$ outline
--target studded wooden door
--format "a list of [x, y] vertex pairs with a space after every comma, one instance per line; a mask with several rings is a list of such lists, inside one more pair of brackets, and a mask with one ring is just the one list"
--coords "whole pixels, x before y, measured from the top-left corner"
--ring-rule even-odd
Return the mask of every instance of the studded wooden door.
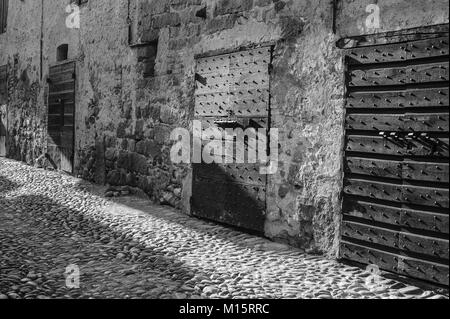
[[74, 142], [74, 126], [75, 104], [75, 62], [69, 62], [50, 67], [49, 77], [48, 116], [48, 148], [47, 152], [55, 167], [61, 170], [71, 173], [73, 172]]
[[6, 156], [6, 147], [7, 125], [7, 106], [8, 98], [7, 75], [7, 65], [3, 66], [0, 66], [0, 157]]
[[449, 81], [448, 36], [408, 42], [355, 48], [346, 51], [346, 81], [347, 89], [345, 169], [341, 257], [366, 264], [374, 264], [385, 270], [443, 285], [448, 285], [449, 237], [449, 194], [448, 190], [449, 174], [448, 158], [449, 154]]
[[[271, 46], [197, 59], [195, 119], [201, 122], [204, 129], [212, 126], [219, 129], [225, 140], [229, 140], [233, 149], [233, 156], [223, 155], [223, 163], [202, 164], [193, 164], [193, 176], [192, 209], [193, 215], [259, 232], [264, 232], [266, 197], [266, 175], [260, 174], [261, 162], [250, 163], [246, 154], [244, 163], [238, 163], [236, 159], [236, 144], [239, 140], [234, 132], [230, 133], [229, 129], [240, 129], [244, 131], [249, 128], [262, 128], [269, 129], [269, 67], [271, 59]], [[253, 150], [254, 145], [247, 140], [245, 148], [245, 154]]]

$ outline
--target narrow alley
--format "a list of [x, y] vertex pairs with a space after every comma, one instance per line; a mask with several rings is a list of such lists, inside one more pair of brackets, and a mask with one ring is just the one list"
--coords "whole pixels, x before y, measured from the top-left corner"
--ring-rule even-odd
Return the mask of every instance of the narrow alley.
[[[117, 197], [113, 199], [104, 197], [105, 188], [91, 184], [63, 173], [34, 168], [12, 160], [0, 158], [0, 299], [15, 298], [243, 298], [447, 298], [438, 294], [382, 277], [372, 285], [367, 284], [369, 274], [359, 268], [345, 265], [322, 257], [305, 254], [301, 250], [183, 215], [171, 208], [156, 206], [146, 199], [132, 196]], [[80, 288], [67, 288], [65, 274], [68, 266], [80, 267]]]

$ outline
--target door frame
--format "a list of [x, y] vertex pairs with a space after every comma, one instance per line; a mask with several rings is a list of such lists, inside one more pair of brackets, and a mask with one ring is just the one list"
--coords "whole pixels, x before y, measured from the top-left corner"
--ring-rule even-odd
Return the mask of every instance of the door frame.
[[[47, 108], [47, 121], [48, 119], [49, 109], [50, 87], [50, 69], [54, 67], [63, 66], [63, 65], [72, 63], [74, 64], [73, 81], [74, 79], [73, 87], [74, 91], [73, 94], [73, 98], [74, 104], [72, 116], [73, 116], [73, 127], [72, 148], [73, 146], [72, 152], [72, 156], [71, 171], [70, 173], [66, 171], [65, 172], [74, 176], [75, 172], [75, 152], [76, 130], [76, 116], [77, 94], [77, 59], [70, 59], [66, 60], [49, 64], [48, 67], [49, 72], [47, 78], [47, 83], [48, 93], [46, 97], [45, 103]], [[46, 145], [48, 149], [48, 138], [47, 137]], [[47, 124], [47, 136], [48, 137], [48, 126]], [[64, 109], [63, 112], [64, 115]]]
[[[275, 46], [279, 41], [270, 41], [254, 44], [250, 44], [232, 48], [213, 50], [193, 55], [196, 62], [196, 71], [197, 69], [197, 60], [204, 58], [211, 58], [216, 56], [227, 55], [264, 48], [268, 48], [270, 52], [270, 57], [268, 63], [268, 77], [269, 81], [268, 85], [269, 89], [269, 95], [267, 109], [267, 145], [270, 146], [270, 136], [269, 131], [271, 127], [271, 100], [270, 96], [271, 86], [272, 66], [273, 54]], [[213, 219], [195, 214], [195, 209], [193, 201], [194, 197], [193, 195], [195, 191], [194, 187], [196, 175], [195, 174], [194, 165], [191, 164], [191, 171], [189, 184], [190, 188], [189, 195], [189, 213], [197, 217], [207, 219], [220, 224], [221, 223], [234, 227], [245, 229], [246, 232], [264, 234], [264, 229], [258, 230], [253, 229], [242, 226], [236, 226], [236, 225], [215, 219]], [[270, 175], [266, 175], [264, 184], [262, 185], [265, 189], [263, 199], [263, 210], [267, 212], [267, 198], [269, 181]], [[194, 164], [197, 165], [206, 165], [202, 163], [203, 164]], [[194, 114], [193, 119], [197, 118]], [[215, 165], [214, 163], [209, 165]], [[226, 185], [225, 181], [223, 185]], [[195, 79], [196, 83], [197, 79]], [[270, 149], [268, 149], [269, 153]]]
[[[342, 38], [336, 42], [337, 47], [344, 50], [348, 50], [361, 48], [378, 45], [385, 45], [403, 43], [414, 41], [426, 40], [443, 37], [448, 37], [449, 31], [449, 23], [415, 28], [383, 33], [348, 37]], [[341, 163], [342, 175], [341, 173], [340, 207], [339, 226], [338, 231], [339, 235], [338, 258], [340, 260], [347, 259], [342, 256], [343, 229], [344, 203], [344, 188], [346, 175], [344, 171], [345, 167], [346, 139], [346, 126], [343, 120], [342, 130], [343, 136], [341, 147]], [[341, 83], [345, 83], [343, 96], [345, 100], [343, 115], [345, 119], [347, 115], [347, 98], [348, 92], [347, 87], [348, 81], [347, 77], [348, 71], [347, 57], [344, 53], [342, 57], [342, 62], [344, 66], [344, 70]], [[441, 286], [436, 282], [432, 282], [426, 279], [422, 279], [414, 277], [414, 280], [425, 281], [430, 284]], [[400, 276], [403, 274], [393, 273], [395, 275]]]
[[[1, 151], [3, 147], [3, 155], [0, 151], [0, 157], [7, 157], [8, 153], [7, 150], [8, 130], [8, 104], [1, 104], [0, 107], [0, 125], [4, 125], [4, 131], [5, 135], [0, 135], [0, 143], [3, 143], [3, 145], [0, 149]], [[5, 120], [4, 124], [3, 122], [2, 124], [2, 116]]]
[[2, 112], [3, 114], [4, 112], [3, 117], [5, 120], [4, 131], [5, 135], [4, 136], [0, 136], [3, 140], [3, 142], [1, 140], [0, 143], [1, 143], [5, 144], [3, 146], [3, 153], [5, 154], [0, 154], [0, 157], [7, 157], [8, 153], [7, 143], [8, 139], [8, 104], [9, 100], [8, 93], [8, 65], [6, 64], [0, 66], [0, 71], [3, 71], [5, 74], [5, 79], [4, 77], [6, 89], [5, 103], [3, 104], [2, 105], [0, 100], [0, 125], [4, 125], [2, 123]]

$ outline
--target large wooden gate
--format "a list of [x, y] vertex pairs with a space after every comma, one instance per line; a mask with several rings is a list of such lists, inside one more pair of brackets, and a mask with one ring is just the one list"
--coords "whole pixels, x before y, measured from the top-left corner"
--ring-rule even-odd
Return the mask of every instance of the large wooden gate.
[[[201, 58], [197, 59], [195, 119], [201, 122], [204, 129], [212, 126], [218, 128], [222, 133], [225, 139], [229, 139], [233, 145], [233, 157], [224, 158], [224, 163], [200, 164], [193, 164], [193, 181], [192, 210], [194, 215], [259, 232], [264, 232], [267, 176], [260, 174], [261, 163], [249, 163], [246, 156], [246, 163], [236, 163], [236, 144], [239, 140], [236, 135], [226, 133], [227, 129], [239, 128], [243, 130], [250, 128], [269, 128], [269, 67], [271, 60], [271, 47], [262, 47], [249, 50]], [[245, 151], [253, 150], [251, 143], [247, 143]]]
[[355, 48], [346, 51], [346, 74], [347, 98], [344, 195], [341, 257], [366, 264], [374, 264], [385, 270], [439, 284], [448, 285], [449, 273], [448, 265], [449, 255], [449, 183], [449, 138], [449, 64], [448, 37], [437, 37], [421, 40]]
[[67, 62], [50, 67], [49, 78], [48, 117], [48, 143], [47, 152], [55, 167], [61, 170], [71, 173], [73, 172], [74, 144], [74, 127], [75, 105], [75, 62]]
[[7, 65], [3, 66], [0, 66], [0, 157], [6, 156], [6, 149], [7, 127], [7, 106], [8, 98], [7, 75]]

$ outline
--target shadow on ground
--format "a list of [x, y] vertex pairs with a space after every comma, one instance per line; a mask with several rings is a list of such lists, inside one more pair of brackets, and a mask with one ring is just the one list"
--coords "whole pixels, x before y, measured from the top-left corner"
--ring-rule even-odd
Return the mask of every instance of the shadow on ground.
[[[201, 218], [191, 215], [187, 215], [172, 207], [168, 206], [162, 206], [153, 202], [147, 196], [122, 196], [118, 197], [107, 198], [109, 202], [116, 205], [121, 205], [127, 208], [139, 211], [156, 218], [164, 220], [168, 223], [175, 224], [188, 228], [194, 231], [212, 235], [227, 242], [243, 248], [254, 248], [251, 242], [257, 239], [265, 243], [264, 250], [270, 250], [277, 251], [289, 249], [300, 251], [302, 250], [282, 244], [276, 243], [264, 237], [260, 231], [256, 231], [240, 228], [239, 227], [210, 220], [206, 218]], [[82, 180], [77, 184], [76, 189], [83, 192], [100, 197], [104, 197], [105, 192], [108, 187], [106, 186], [95, 184]], [[240, 200], [250, 202], [254, 200], [251, 197], [244, 193]], [[232, 191], [237, 191], [237, 186], [233, 186]], [[217, 218], [217, 212], [211, 216]], [[261, 224], [260, 219], [256, 223]], [[254, 207], [258, 204], [254, 202]], [[262, 227], [259, 224], [258, 228]]]
[[19, 186], [17, 183], [13, 182], [10, 180], [1, 175], [0, 176], [0, 195], [3, 195], [8, 192], [18, 188]]
[[[48, 295], [52, 297], [143, 297], [154, 298], [159, 297], [148, 295], [152, 289], [169, 286], [178, 287], [198, 273], [198, 268], [194, 271], [176, 259], [168, 257], [153, 249], [145, 246], [133, 239], [131, 234], [120, 232], [74, 209], [63, 206], [44, 196], [22, 196], [12, 199], [0, 198], [0, 207], [4, 208], [0, 215], [0, 251], [2, 255], [0, 263], [0, 292], [5, 293], [15, 291], [23, 297], [35, 297], [39, 295]], [[81, 289], [73, 290], [66, 288], [64, 273], [69, 264], [77, 264], [81, 269]], [[43, 275], [38, 278], [32, 278], [32, 282], [17, 292], [15, 287], [30, 273]], [[1, 183], [3, 192], [7, 186], [11, 189], [15, 183], [7, 183], [3, 177]], [[100, 293], [107, 290], [114, 294], [108, 296]], [[109, 285], [114, 286], [116, 283], [117, 289], [106, 289]], [[139, 283], [138, 289], [135, 283]]]

